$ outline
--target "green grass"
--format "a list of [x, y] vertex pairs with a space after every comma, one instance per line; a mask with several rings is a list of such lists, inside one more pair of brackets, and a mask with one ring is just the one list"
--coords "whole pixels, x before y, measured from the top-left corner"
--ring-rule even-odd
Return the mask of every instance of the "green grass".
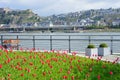
[[44, 52], [39, 52], [29, 51], [31, 52], [23, 51], [16, 51], [16, 52], [4, 50], [0, 50], [0, 80], [2, 79], [5, 80], [120, 80], [120, 64], [115, 63], [114, 65], [113, 63], [104, 61], [104, 62], [100, 60], [96, 60], [88, 58], [81, 57], [77, 56], [60, 53]]

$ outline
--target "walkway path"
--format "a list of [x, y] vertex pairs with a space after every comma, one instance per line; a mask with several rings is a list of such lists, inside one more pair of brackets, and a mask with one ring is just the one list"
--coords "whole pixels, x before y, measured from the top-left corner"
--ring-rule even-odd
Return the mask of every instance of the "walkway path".
[[[109, 55], [107, 56], [103, 56], [101, 60], [106, 61], [114, 62], [116, 59], [118, 64], [119, 62], [120, 64], [120, 56], [116, 55]], [[81, 53], [77, 54], [77, 55], [82, 57], [86, 57], [85, 54]], [[90, 57], [96, 59], [98, 58], [94, 56], [93, 56]], [[117, 61], [117, 59], [118, 59], [118, 60]]]

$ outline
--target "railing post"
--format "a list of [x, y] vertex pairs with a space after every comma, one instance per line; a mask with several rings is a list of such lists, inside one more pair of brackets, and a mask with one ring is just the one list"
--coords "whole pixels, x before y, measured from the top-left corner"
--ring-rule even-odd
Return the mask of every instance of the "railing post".
[[111, 56], [113, 53], [113, 36], [111, 36]]
[[3, 35], [1, 35], [1, 47], [3, 44]]
[[89, 45], [91, 42], [91, 36], [89, 34], [88, 38], [89, 36]]
[[33, 47], [35, 50], [35, 35], [33, 35]]
[[50, 50], [52, 50], [52, 35], [50, 35]]
[[71, 40], [70, 41], [71, 36], [69, 34], [69, 53], [71, 53], [71, 42], [70, 44]]
[[[17, 44], [17, 50], [19, 50], [19, 44]], [[18, 34], [17, 36], [17, 40], [19, 40]]]

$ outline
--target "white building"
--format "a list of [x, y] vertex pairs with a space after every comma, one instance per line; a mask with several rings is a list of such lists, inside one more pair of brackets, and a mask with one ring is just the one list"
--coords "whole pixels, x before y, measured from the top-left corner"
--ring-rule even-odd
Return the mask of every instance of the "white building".
[[95, 24], [95, 21], [89, 18], [85, 19], [79, 20], [77, 20], [77, 23], [79, 23], [79, 25], [84, 26], [90, 26]]
[[112, 23], [113, 26], [120, 25], [120, 19], [116, 20], [115, 19]]
[[107, 24], [103, 21], [97, 21], [97, 25], [100, 26], [107, 26]]

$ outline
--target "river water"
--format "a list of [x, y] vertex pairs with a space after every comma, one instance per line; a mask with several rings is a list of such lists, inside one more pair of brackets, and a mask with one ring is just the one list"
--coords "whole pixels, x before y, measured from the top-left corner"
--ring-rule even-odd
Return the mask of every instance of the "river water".
[[[92, 43], [96, 45], [96, 47], [98, 47], [100, 43], [107, 43], [110, 48], [112, 49], [113, 53], [120, 53], [120, 32], [97, 32], [81, 33], [56, 33], [58, 32], [54, 33], [46, 33], [36, 32], [32, 33], [28, 32], [30, 33], [0, 33], [0, 35], [4, 35], [3, 39], [16, 39], [16, 36], [13, 35], [18, 35], [20, 40], [20, 47], [29, 48], [35, 47], [37, 49], [45, 50], [49, 50], [51, 49], [50, 40], [50, 35], [52, 35], [52, 49], [59, 50], [69, 50], [69, 45], [70, 47], [72, 52], [73, 51], [85, 52], [85, 49], [89, 43]], [[36, 40], [35, 41], [35, 46], [33, 46], [34, 42], [33, 44], [33, 36], [31, 35], [35, 35], [35, 39], [38, 39]], [[70, 41], [70, 46], [69, 43], [69, 36], [67, 35], [71, 35], [70, 39], [73, 39], [71, 40]], [[91, 36], [90, 39], [95, 39], [89, 41], [89, 36]], [[113, 40], [111, 45], [111, 38], [113, 39]], [[27, 39], [32, 39], [30, 40]], [[111, 46], [112, 45], [112, 48]]]

